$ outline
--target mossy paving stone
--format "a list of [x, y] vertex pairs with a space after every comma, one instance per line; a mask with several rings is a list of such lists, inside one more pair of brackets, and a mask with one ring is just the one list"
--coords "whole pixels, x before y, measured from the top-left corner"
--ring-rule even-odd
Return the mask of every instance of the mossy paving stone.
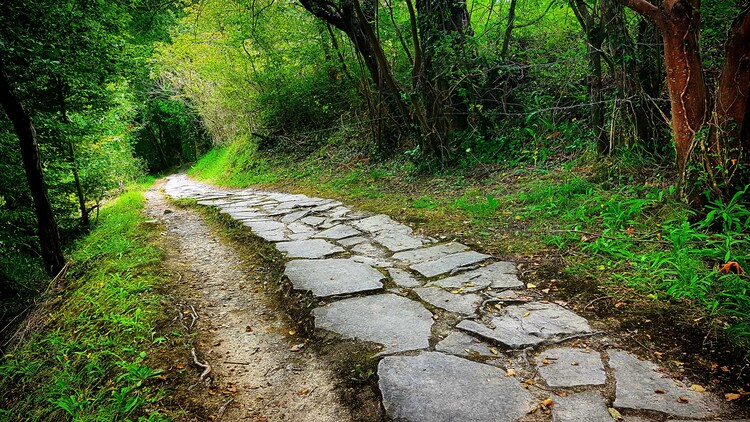
[[366, 264], [356, 262], [349, 259], [316, 259], [312, 260], [295, 260], [288, 262], [284, 273], [289, 279], [296, 290], [309, 290], [315, 297], [323, 297], [374, 291], [382, 289], [383, 285], [380, 281], [384, 278], [383, 274], [374, 268]]
[[379, 385], [383, 396], [383, 404], [389, 417], [399, 421], [416, 422], [509, 422], [518, 420], [525, 415], [531, 406], [532, 397], [514, 378], [505, 376], [504, 371], [495, 367], [436, 352], [424, 352], [416, 356], [391, 356], [383, 358], [378, 366]]
[[432, 323], [432, 314], [419, 303], [403, 297], [392, 294], [381, 294], [379, 295], [359, 297], [341, 300], [317, 308], [313, 311], [316, 329], [324, 329], [338, 334], [345, 338], [378, 343], [384, 346], [384, 353], [395, 353], [413, 350], [426, 349], [429, 345]]

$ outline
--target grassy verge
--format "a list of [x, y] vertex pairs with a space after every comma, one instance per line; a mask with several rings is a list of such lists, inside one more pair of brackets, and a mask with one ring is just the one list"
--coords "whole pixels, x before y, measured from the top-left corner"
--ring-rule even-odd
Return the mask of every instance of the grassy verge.
[[[656, 164], [631, 153], [602, 162], [595, 157], [582, 156], [559, 165], [503, 167], [479, 165], [459, 169], [426, 171], [405, 157], [375, 164], [366, 156], [350, 156], [323, 148], [304, 158], [258, 153], [250, 146], [239, 143], [211, 151], [190, 170], [192, 176], [225, 186], [275, 188], [341, 199], [371, 211], [388, 213], [431, 235], [454, 233], [456, 238], [494, 254], [528, 262], [533, 283], [580, 303], [604, 298], [587, 308], [605, 318], [632, 308], [645, 321], [643, 309], [673, 307], [693, 331], [716, 334], [705, 338], [720, 337], [746, 352], [750, 349], [750, 279], [726, 263], [736, 262], [739, 267], [750, 268], [750, 212], [747, 205], [750, 193], [739, 195], [729, 204], [711, 203], [700, 216], [677, 200], [670, 176]], [[663, 321], [664, 326], [673, 325], [674, 321]]]
[[154, 243], [155, 228], [143, 223], [142, 209], [144, 202], [143, 190], [126, 192], [102, 210], [99, 225], [87, 236], [76, 244], [64, 288], [44, 304], [40, 311], [33, 314], [30, 339], [0, 360], [0, 420], [162, 420], [158, 412], [149, 412], [150, 405], [160, 400], [165, 393], [154, 380], [160, 377], [160, 371], [150, 364], [150, 355], [164, 338], [158, 337], [156, 328], [163, 313], [161, 297], [153, 290], [159, 280], [158, 265], [160, 254]]

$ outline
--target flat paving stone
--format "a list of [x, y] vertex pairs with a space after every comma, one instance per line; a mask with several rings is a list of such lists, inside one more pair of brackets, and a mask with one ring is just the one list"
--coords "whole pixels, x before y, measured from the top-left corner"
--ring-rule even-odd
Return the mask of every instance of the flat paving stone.
[[350, 248], [351, 252], [357, 254], [366, 256], [374, 258], [382, 258], [386, 255], [385, 251], [369, 242], [362, 242], [355, 245]]
[[355, 237], [351, 237], [337, 240], [338, 241], [336, 242], [345, 247], [350, 247], [368, 241], [368, 239], [362, 236], [353, 236]]
[[600, 353], [595, 351], [588, 351], [577, 348], [562, 347], [546, 350], [538, 356], [537, 363], [540, 374], [551, 388], [583, 386], [588, 385], [605, 385], [606, 377]]
[[342, 300], [314, 309], [315, 327], [337, 333], [347, 338], [378, 343], [384, 346], [384, 353], [395, 353], [412, 350], [426, 349], [429, 345], [429, 338], [433, 321], [432, 314], [419, 303], [397, 295], [387, 293], [378, 295], [351, 298]]
[[[639, 360], [635, 355], [619, 350], [612, 349], [608, 351], [610, 367], [613, 369], [616, 382], [615, 400], [613, 406], [617, 408], [645, 410], [650, 410], [665, 413], [676, 417], [702, 419], [712, 416], [706, 402], [706, 394], [693, 391], [681, 383], [658, 371], [655, 363]], [[680, 402], [680, 397], [686, 398], [686, 402]], [[657, 389], [664, 393], [656, 393]]]
[[425, 352], [415, 356], [390, 356], [382, 359], [378, 366], [379, 386], [383, 396], [383, 404], [388, 416], [394, 420], [412, 422], [453, 422], [457, 421], [490, 422], [513, 422], [524, 416], [531, 406], [531, 396], [514, 378], [505, 376], [505, 372], [495, 367], [436, 352]]
[[473, 294], [454, 294], [437, 287], [420, 287], [412, 289], [421, 299], [436, 307], [452, 312], [464, 315], [470, 315], [474, 314], [481, 303], [482, 299], [479, 295]]
[[290, 213], [284, 216], [281, 220], [282, 223], [288, 224], [296, 221], [302, 218], [310, 212], [306, 210], [301, 210], [303, 211], [298, 211]]
[[243, 220], [242, 224], [252, 229], [252, 231], [257, 233], [260, 232], [279, 230], [285, 229], [285, 224], [272, 220]]
[[388, 216], [383, 214], [380, 214], [369, 217], [367, 217], [351, 223], [358, 229], [371, 233], [376, 233], [387, 229], [393, 232], [411, 233], [412, 229], [409, 227], [396, 222]]
[[393, 259], [411, 264], [434, 260], [447, 255], [470, 250], [467, 246], [456, 242], [451, 242], [413, 250], [396, 253], [393, 255]]
[[309, 233], [314, 234], [318, 232], [312, 227], [299, 221], [294, 222], [290, 223], [286, 227], [293, 233]]
[[412, 288], [421, 286], [420, 282], [408, 272], [401, 269], [393, 268], [389, 268], [388, 271], [389, 274], [394, 283], [400, 287], [405, 288]]
[[372, 240], [382, 245], [392, 252], [397, 252], [421, 247], [426, 242], [421, 238], [410, 234], [399, 232], [382, 231]]
[[287, 263], [284, 274], [292, 283], [296, 290], [310, 290], [314, 296], [319, 297], [356, 293], [380, 290], [383, 286], [380, 281], [385, 277], [378, 270], [366, 264], [355, 262], [349, 259], [317, 259], [313, 260], [294, 260]]
[[609, 412], [605, 401], [600, 392], [584, 392], [563, 397], [559, 396], [554, 397], [553, 414], [553, 422], [612, 422], [614, 421]]
[[430, 283], [432, 285], [448, 289], [453, 289], [460, 288], [467, 292], [480, 290], [490, 287], [494, 289], [506, 289], [525, 288], [524, 284], [517, 278], [515, 265], [509, 262], [496, 262], [475, 270], [468, 271]]
[[276, 246], [278, 250], [285, 252], [288, 258], [307, 258], [316, 259], [344, 251], [344, 249], [323, 239], [311, 239], [307, 240], [302, 240], [278, 243]]
[[462, 332], [453, 332], [436, 344], [435, 349], [437, 351], [454, 355], [470, 357], [475, 356], [503, 358], [503, 355], [492, 351], [490, 346], [486, 343]]
[[480, 262], [490, 258], [490, 256], [473, 251], [468, 251], [444, 256], [435, 260], [420, 263], [411, 265], [410, 268], [429, 278], [450, 272], [458, 268]]
[[253, 233], [257, 236], [269, 242], [283, 242], [291, 240], [287, 235], [284, 229], [277, 229], [279, 230], [259, 231]]
[[319, 233], [314, 236], [316, 238], [322, 238], [336, 240], [354, 236], [361, 234], [360, 231], [348, 225], [343, 224], [339, 224], [332, 227]]
[[465, 330], [515, 349], [519, 349], [537, 345], [569, 335], [591, 332], [591, 328], [585, 319], [558, 305], [549, 303], [530, 302], [526, 304], [504, 307], [506, 314], [492, 318], [491, 323], [492, 327], [470, 320], [463, 320], [456, 326], [460, 329]]

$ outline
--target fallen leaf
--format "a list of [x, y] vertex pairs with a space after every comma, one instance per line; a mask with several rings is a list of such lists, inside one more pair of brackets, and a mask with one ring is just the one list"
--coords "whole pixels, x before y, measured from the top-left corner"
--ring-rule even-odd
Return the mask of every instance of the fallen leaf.
[[300, 344], [293, 345], [290, 349], [290, 351], [295, 352], [297, 352], [303, 349], [304, 347], [304, 343], [300, 343]]
[[550, 398], [548, 398], [539, 403], [541, 406], [546, 407], [548, 408], [553, 406], [554, 405], [554, 401]]
[[664, 394], [666, 393], [665, 390], [661, 389], [657, 389], [653, 391], [657, 394]]
[[718, 368], [718, 364], [714, 362], [712, 362], [710, 367], [712, 371], [716, 370]]
[[511, 377], [515, 376], [516, 374], [516, 373], [515, 369], [511, 368], [508, 368], [506, 372], [506, 376]]
[[725, 398], [727, 401], [731, 401], [739, 399], [741, 396], [740, 394], [734, 393], [727, 393], [725, 394]]
[[618, 420], [622, 420], [623, 418], [619, 411], [613, 408], [608, 408], [609, 413], [613, 419]]
[[694, 385], [691, 385], [690, 389], [697, 392], [705, 392], [706, 390], [703, 386], [696, 384], [692, 384]]
[[306, 388], [301, 390], [300, 390], [296, 393], [300, 396], [305, 396], [310, 394], [311, 390]]
[[620, 308], [626, 304], [623, 302], [617, 302], [614, 306], [619, 309]]
[[686, 397], [682, 396], [679, 396], [677, 400], [680, 403], [688, 403], [689, 401]]
[[574, 362], [569, 363], [573, 366], [578, 366], [579, 364], [579, 363], [574, 361]]
[[528, 283], [527, 286], [528, 289], [533, 289], [537, 287], [538, 286], [532, 283]]
[[291, 330], [288, 332], [290, 336], [291, 334], [292, 336], [296, 334], [296, 331], [295, 330]]
[[490, 351], [493, 355], [497, 355], [499, 353], [496, 348], [491, 348], [489, 349]]
[[548, 365], [550, 363], [549, 360], [545, 358], [545, 360], [544, 358], [542, 362], [544, 365]]
[[528, 317], [530, 314], [530, 312], [527, 312], [523, 314], [523, 317]]
[[719, 369], [722, 369], [720, 370], [726, 373], [729, 373], [730, 371], [728, 367], [727, 366], [723, 366]]

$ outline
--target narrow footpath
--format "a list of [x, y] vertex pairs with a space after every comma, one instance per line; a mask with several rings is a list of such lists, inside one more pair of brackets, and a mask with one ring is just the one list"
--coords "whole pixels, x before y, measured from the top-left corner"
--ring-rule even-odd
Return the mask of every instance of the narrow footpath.
[[[383, 408], [388, 419], [417, 422], [488, 421], [641, 421], [737, 419], [736, 413], [714, 394], [620, 348], [617, 339], [608, 336], [604, 328], [566, 309], [563, 303], [552, 303], [539, 298], [516, 277], [516, 263], [500, 261], [455, 242], [443, 242], [415, 234], [411, 228], [388, 217], [354, 210], [334, 200], [250, 189], [226, 190], [191, 180], [183, 174], [169, 177], [162, 190], [173, 199], [194, 198], [199, 205], [218, 208], [286, 255], [284, 274], [295, 290], [311, 294], [314, 331], [324, 348], [330, 335], [379, 345], [376, 372]], [[313, 421], [352, 421], [351, 404], [342, 402], [341, 381], [315, 353], [298, 354], [290, 362], [287, 316], [267, 306], [257, 288], [246, 288], [248, 273], [237, 265], [239, 257], [213, 237], [197, 213], [162, 214], [167, 202], [155, 191], [148, 196], [154, 218], [161, 218], [178, 245], [179, 257], [169, 257], [185, 267], [186, 278], [215, 333], [213, 362], [241, 362], [220, 364], [215, 370], [244, 388], [245, 396], [227, 410], [226, 420], [253, 420], [254, 412], [270, 420]], [[378, 412], [371, 412], [372, 420], [382, 419]], [[242, 335], [249, 326], [254, 336]]]

